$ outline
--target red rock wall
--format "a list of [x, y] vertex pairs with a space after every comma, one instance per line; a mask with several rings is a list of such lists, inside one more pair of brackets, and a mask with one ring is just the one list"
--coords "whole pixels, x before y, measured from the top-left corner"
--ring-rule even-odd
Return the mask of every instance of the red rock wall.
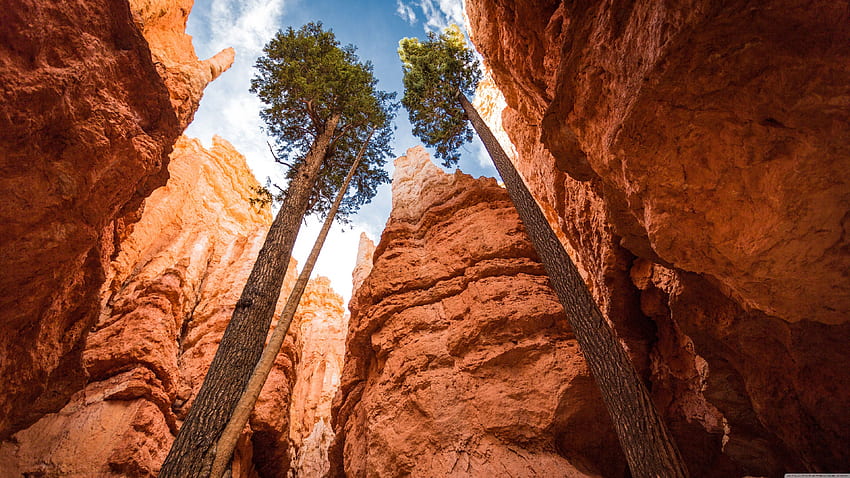
[[299, 340], [300, 358], [295, 371], [296, 380], [293, 386], [290, 407], [290, 421], [289, 438], [294, 454], [290, 472], [291, 476], [320, 477], [327, 472], [329, 465], [327, 453], [333, 434], [331, 426], [331, 407], [334, 396], [338, 389], [342, 371], [348, 320], [342, 296], [335, 293], [331, 287], [329, 279], [319, 276], [311, 281], [300, 302], [298, 311], [300, 326]]
[[135, 23], [149, 43], [152, 56], [158, 72], [168, 87], [172, 107], [178, 116], [182, 129], [189, 125], [198, 107], [205, 86], [230, 67], [234, 60], [235, 52], [232, 48], [226, 48], [209, 59], [200, 61], [195, 54], [191, 36], [185, 33], [186, 25], [194, 0], [129, 0]]
[[[29, 425], [45, 413], [59, 410], [86, 381], [81, 355], [86, 334], [97, 318], [99, 295], [109, 261], [135, 221], [144, 198], [167, 180], [168, 152], [194, 112], [203, 86], [184, 74], [182, 82], [161, 65], [157, 66], [150, 45], [158, 45], [156, 37], [145, 38], [134, 20], [137, 15], [126, 2], [98, 0], [47, 1], [13, 0], [4, 3], [0, 17], [0, 85], [3, 99], [0, 116], [0, 247], [0, 346], [0, 370], [4, 379], [4, 392], [0, 397], [0, 440]], [[194, 100], [177, 109], [172, 94], [191, 89]], [[218, 72], [230, 66], [226, 58], [217, 57]], [[183, 57], [195, 56], [187, 40]], [[208, 64], [207, 81], [214, 77]]]
[[[110, 267], [98, 321], [86, 338], [82, 355], [88, 381], [59, 412], [44, 415], [32, 426], [13, 435], [12, 440], [0, 444], [0, 469], [16, 476], [27, 474], [98, 476], [155, 476], [202, 382], [271, 221], [270, 212], [253, 208], [248, 202], [258, 184], [249, 171], [243, 157], [227, 142], [216, 137], [212, 149], [204, 150], [199, 141], [182, 138], [176, 144], [169, 167], [171, 175], [167, 185], [156, 190], [146, 201], [145, 210]], [[312, 328], [299, 338], [303, 316], [309, 324], [320, 319], [332, 323], [342, 323], [341, 299], [321, 280], [311, 282], [282, 351], [258, 401], [236, 455], [233, 477], [283, 477], [290, 466], [290, 407], [301, 349], [320, 342]], [[284, 298], [293, 285], [296, 273], [293, 261], [282, 291]], [[308, 418], [302, 407], [292, 409], [300, 425]], [[301, 389], [312, 390], [310, 377], [305, 377]], [[322, 419], [320, 410], [312, 410], [309, 420]], [[317, 367], [314, 359], [300, 366], [309, 369]]]
[[515, 163], [580, 266], [602, 308], [627, 343], [630, 330], [650, 330], [650, 347], [639, 366], [649, 361], [650, 386], [659, 406], [665, 411], [694, 475], [725, 476], [747, 473], [781, 477], [782, 471], [839, 471], [850, 464], [846, 445], [850, 431], [848, 354], [850, 295], [847, 219], [850, 208], [850, 9], [835, 2], [677, 2], [622, 1], [592, 4], [543, 1], [468, 0], [473, 40], [507, 102], [502, 121], [518, 152]]
[[[488, 178], [475, 179], [459, 172], [451, 176], [437, 169], [420, 146], [396, 161], [392, 213], [374, 254], [373, 268], [353, 297], [342, 384], [334, 404], [335, 445], [332, 451], [333, 473], [343, 476], [622, 476], [625, 464], [616, 447], [613, 432], [567, 322], [505, 190]], [[575, 440], [579, 430], [593, 431]]]

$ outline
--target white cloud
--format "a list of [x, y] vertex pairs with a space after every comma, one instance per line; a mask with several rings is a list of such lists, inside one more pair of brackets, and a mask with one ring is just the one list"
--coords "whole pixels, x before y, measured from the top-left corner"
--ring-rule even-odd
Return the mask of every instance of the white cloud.
[[280, 25], [285, 5], [284, 0], [211, 0], [207, 2], [196, 2], [189, 19], [188, 31], [194, 36], [194, 43], [199, 55], [203, 57], [212, 55], [226, 47], [232, 47], [237, 51], [233, 67], [207, 87], [195, 119], [186, 132], [188, 136], [200, 138], [208, 146], [213, 135], [219, 135], [231, 142], [246, 158], [250, 168], [262, 184], [268, 176], [278, 183], [282, 183], [282, 173], [268, 151], [262, 121], [259, 117], [262, 102], [248, 91], [253, 73], [253, 65], [262, 52], [262, 48], [272, 37]]
[[441, 31], [452, 24], [460, 25], [465, 30], [466, 22], [464, 4], [464, 0], [420, 0], [419, 5], [423, 11], [425, 18], [425, 27], [426, 31]]
[[402, 2], [402, 0], [397, 0], [397, 8], [396, 12], [398, 16], [405, 20], [408, 24], [412, 25], [416, 22], [417, 18], [415, 13], [412, 7]]
[[278, 29], [279, 21], [284, 9], [284, 0], [211, 0], [208, 17], [209, 27], [214, 34], [211, 44], [218, 45], [218, 49], [230, 46], [246, 54], [256, 57], [271, 37]]

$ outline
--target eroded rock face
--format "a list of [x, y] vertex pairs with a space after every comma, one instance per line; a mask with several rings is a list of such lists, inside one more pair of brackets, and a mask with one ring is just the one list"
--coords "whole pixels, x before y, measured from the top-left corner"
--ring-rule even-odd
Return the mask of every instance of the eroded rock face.
[[684, 270], [709, 275], [730, 289], [742, 304], [789, 321], [813, 320], [825, 323], [844, 323], [850, 306], [850, 286], [844, 274], [850, 264], [846, 250], [846, 213], [850, 202], [847, 141], [850, 38], [847, 7], [824, 1], [805, 5], [779, 0], [748, 9], [743, 2], [716, 7], [710, 2], [694, 1], [662, 6], [648, 1], [585, 7], [542, 1], [515, 7], [512, 1], [476, 0], [468, 3], [474, 37], [509, 105], [538, 130], [559, 167], [577, 179], [600, 179], [608, 201], [618, 200], [625, 210], [612, 212], [611, 219], [622, 236], [637, 242], [629, 249], [651, 248], [661, 259]]
[[[433, 165], [421, 146], [397, 160], [393, 188], [393, 211], [374, 254], [373, 269], [357, 290], [353, 301], [342, 384], [334, 404], [334, 474], [353, 476], [613, 476], [623, 473], [624, 467], [611, 426], [559, 304], [505, 190], [492, 179], [475, 179], [462, 173], [446, 174]], [[580, 441], [575, 440], [577, 430], [593, 430]]]
[[[187, 36], [182, 44], [168, 51], [150, 47], [158, 42], [145, 37], [134, 21], [135, 13], [126, 2], [98, 0], [58, 2], [16, 0], [4, 5], [0, 27], [0, 83], [4, 94], [0, 124], [0, 246], [5, 252], [0, 259], [0, 366], [5, 388], [0, 401], [0, 440], [31, 424], [45, 413], [58, 411], [87, 382], [82, 362], [85, 335], [97, 319], [100, 290], [118, 243], [125, 238], [145, 197], [167, 180], [168, 153], [193, 113], [205, 82], [192, 82], [193, 101], [174, 101], [182, 76], [167, 66], [173, 54], [186, 58], [194, 55]], [[219, 57], [206, 66], [208, 70], [226, 68], [228, 62]], [[162, 5], [165, 16], [171, 18], [173, 4]], [[184, 19], [190, 5], [180, 5]]]
[[318, 277], [311, 281], [299, 304], [300, 335], [301, 341], [299, 345], [301, 357], [296, 369], [296, 375], [290, 407], [290, 424], [289, 437], [298, 459], [293, 463], [290, 476], [301, 477], [321, 477], [327, 472], [329, 465], [327, 453], [334, 434], [330, 425], [332, 400], [338, 389], [342, 372], [348, 321], [343, 304], [343, 298], [334, 292], [327, 277]]
[[850, 204], [848, 91], [850, 87], [850, 13], [844, 5], [774, 1], [753, 6], [695, 1], [661, 5], [657, 2], [619, 2], [589, 5], [546, 1], [521, 3], [496, 0], [471, 0], [466, 3], [474, 40], [506, 101], [502, 121], [518, 152], [514, 162], [582, 271], [598, 302], [624, 339], [632, 329], [652, 342], [652, 347], [631, 355], [645, 362], [655, 403], [665, 412], [693, 473], [700, 476], [775, 475], [794, 470], [837, 471], [850, 463], [845, 392], [850, 386], [847, 349], [850, 294], [847, 218]]
[[[212, 148], [207, 152], [197, 140], [180, 138], [171, 157], [169, 183], [149, 196], [143, 214], [110, 267], [110, 276], [102, 293], [103, 301], [99, 319], [87, 337], [82, 355], [88, 382], [60, 412], [45, 415], [31, 427], [14, 435], [14, 441], [0, 445], [0, 462], [18, 473], [75, 474], [105, 476], [155, 476], [199, 387], [271, 222], [271, 214], [248, 203], [258, 185], [241, 157], [228, 142], [216, 137]], [[256, 473], [253, 461], [261, 463], [260, 476], [282, 476], [288, 464], [289, 415], [280, 411], [288, 409], [298, 354], [296, 317], [294, 332], [287, 340], [251, 418], [249, 436], [242, 440], [235, 467], [245, 476]], [[287, 294], [296, 276], [293, 261], [283, 291]]]
[[189, 125], [197, 109], [203, 92], [207, 84], [229, 69], [235, 59], [235, 51], [231, 48], [225, 49], [209, 59], [200, 61], [195, 54], [191, 41], [191, 36], [185, 33], [186, 25], [194, 0], [130, 0], [134, 21], [150, 45], [151, 53], [160, 75], [164, 80], [168, 88], [173, 109], [177, 113], [182, 129]]
[[371, 272], [373, 264], [373, 258], [375, 250], [375, 244], [365, 233], [361, 233], [359, 240], [356, 264], [352, 274], [352, 290], [356, 291]]

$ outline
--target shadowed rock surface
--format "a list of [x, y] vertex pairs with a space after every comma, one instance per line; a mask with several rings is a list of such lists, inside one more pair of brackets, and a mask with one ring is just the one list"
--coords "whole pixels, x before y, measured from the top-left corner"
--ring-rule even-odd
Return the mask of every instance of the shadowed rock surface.
[[601, 306], [626, 342], [641, 321], [649, 348], [632, 355], [640, 364], [649, 361], [648, 378], [657, 403], [665, 412], [694, 475], [705, 476], [744, 474], [780, 476], [783, 471], [841, 471], [850, 463], [846, 389], [850, 386], [847, 348], [840, 345], [850, 339], [850, 258], [847, 228], [850, 206], [850, 60], [850, 10], [833, 2], [666, 2], [631, 1], [596, 4], [470, 0], [467, 4], [473, 39], [505, 100], [504, 112], [496, 112], [517, 149], [515, 163], [579, 266]]
[[[43, 414], [59, 410], [86, 381], [80, 358], [86, 333], [96, 319], [100, 292], [107, 266], [138, 216], [144, 198], [168, 179], [167, 164], [172, 145], [192, 118], [205, 84], [231, 65], [226, 53], [206, 62], [197, 61], [189, 36], [182, 32], [192, 2], [160, 2], [157, 21], [145, 21], [151, 2], [80, 0], [61, 2], [14, 0], [3, 5], [0, 24], [0, 83], [3, 89], [0, 124], [0, 246], [5, 252], [0, 258], [0, 337], [0, 368], [6, 384], [0, 402], [0, 440], [37, 420]], [[165, 49], [163, 31], [169, 30], [171, 45]]]
[[[169, 184], [157, 190], [147, 199], [145, 209], [110, 267], [98, 321], [86, 338], [82, 356], [88, 381], [59, 412], [46, 414], [32, 426], [13, 435], [12, 441], [0, 445], [0, 469], [14, 473], [76, 474], [86, 476], [155, 476], [203, 379], [271, 221], [269, 210], [252, 207], [248, 201], [258, 184], [248, 170], [244, 159], [228, 142], [216, 137], [210, 150], [205, 150], [198, 140], [180, 138], [171, 156]], [[316, 342], [308, 335], [299, 339], [300, 319], [307, 312], [311, 320], [342, 321], [341, 299], [329, 289], [325, 279], [308, 285], [306, 300], [263, 391], [236, 454], [235, 477], [284, 476], [289, 466], [290, 418], [288, 411], [303, 341]], [[293, 260], [283, 290], [284, 297], [296, 279]], [[325, 305], [337, 301], [337, 310]]]

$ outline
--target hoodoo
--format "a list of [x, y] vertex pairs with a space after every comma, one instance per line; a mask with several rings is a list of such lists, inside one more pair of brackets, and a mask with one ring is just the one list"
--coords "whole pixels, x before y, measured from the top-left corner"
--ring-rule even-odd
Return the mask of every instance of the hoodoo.
[[616, 436], [561, 308], [505, 190], [491, 178], [474, 179], [462, 173], [446, 174], [434, 165], [423, 148], [417, 146], [396, 161], [393, 182], [393, 210], [374, 255], [372, 269], [354, 295], [341, 388], [334, 406], [335, 441], [332, 458], [337, 476], [541, 476], [616, 476], [624, 472], [625, 462], [616, 445]]

